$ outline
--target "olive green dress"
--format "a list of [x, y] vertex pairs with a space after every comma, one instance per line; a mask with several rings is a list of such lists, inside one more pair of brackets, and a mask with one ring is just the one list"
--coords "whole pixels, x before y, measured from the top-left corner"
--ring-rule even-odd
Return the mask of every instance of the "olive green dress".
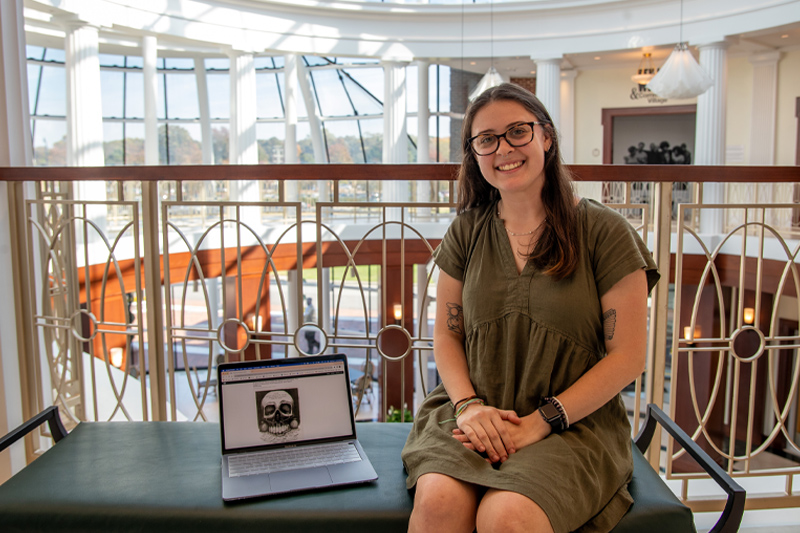
[[[522, 417], [537, 410], [543, 396], [557, 396], [572, 385], [605, 355], [600, 297], [625, 276], [642, 267], [646, 270], [650, 290], [660, 277], [648, 249], [631, 225], [617, 212], [585, 198], [578, 203], [579, 264], [573, 275], [557, 283], [528, 263], [519, 275], [502, 220], [496, 216], [496, 204], [467, 210], [455, 219], [434, 255], [435, 263], [446, 273], [463, 283], [463, 305], [466, 337], [465, 348], [470, 377], [477, 394], [493, 407], [515, 410]], [[631, 431], [623, 403], [619, 396], [560, 434], [552, 434], [537, 444], [520, 449], [501, 465], [491, 465], [452, 437], [454, 411], [444, 387], [439, 385], [420, 406], [402, 456], [408, 474], [407, 487], [412, 490], [421, 474], [440, 473], [480, 486], [516, 492], [533, 499], [547, 514], [556, 532], [610, 532], [633, 502], [626, 488], [632, 474]]]

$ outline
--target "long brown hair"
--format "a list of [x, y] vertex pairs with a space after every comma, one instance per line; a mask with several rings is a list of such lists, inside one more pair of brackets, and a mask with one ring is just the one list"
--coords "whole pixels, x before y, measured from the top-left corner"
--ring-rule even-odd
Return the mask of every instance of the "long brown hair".
[[488, 183], [482, 175], [475, 155], [469, 145], [474, 119], [477, 113], [488, 104], [503, 100], [517, 102], [533, 114], [537, 121], [544, 122], [542, 128], [551, 141], [550, 149], [545, 153], [544, 168], [545, 181], [541, 194], [546, 216], [539, 239], [528, 258], [534, 265], [557, 280], [571, 275], [577, 267], [578, 252], [575, 203], [571, 175], [561, 159], [557, 133], [548, 112], [536, 96], [518, 85], [506, 83], [487, 90], [471, 103], [466, 112], [462, 128], [462, 144], [463, 156], [458, 175], [458, 213], [480, 206], [490, 205], [500, 200], [499, 191]]

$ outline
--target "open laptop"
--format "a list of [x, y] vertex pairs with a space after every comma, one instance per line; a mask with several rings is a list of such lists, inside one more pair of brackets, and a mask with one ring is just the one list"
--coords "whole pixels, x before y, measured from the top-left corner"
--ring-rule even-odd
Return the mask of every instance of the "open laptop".
[[222, 496], [225, 501], [371, 481], [378, 477], [356, 437], [355, 423], [347, 362], [343, 354], [226, 363], [218, 365], [218, 379], [222, 456]]

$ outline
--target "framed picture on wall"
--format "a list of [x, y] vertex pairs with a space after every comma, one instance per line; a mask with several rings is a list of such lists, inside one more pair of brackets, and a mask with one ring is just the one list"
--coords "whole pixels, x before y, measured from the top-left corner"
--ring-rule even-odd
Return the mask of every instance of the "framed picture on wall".
[[603, 164], [692, 164], [694, 154], [696, 105], [680, 106], [621, 108], [604, 109], [602, 120], [604, 130], [603, 149]]

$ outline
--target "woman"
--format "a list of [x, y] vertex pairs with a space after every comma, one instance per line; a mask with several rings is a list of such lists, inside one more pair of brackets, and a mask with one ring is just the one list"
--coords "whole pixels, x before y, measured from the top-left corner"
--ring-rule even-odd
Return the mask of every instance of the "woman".
[[643, 372], [646, 354], [646, 297], [659, 276], [648, 250], [629, 223], [618, 214], [590, 200], [576, 198], [559, 153], [557, 137], [549, 115], [534, 95], [510, 83], [485, 91], [467, 110], [462, 135], [465, 154], [459, 176], [459, 213], [433, 257], [440, 268], [433, 350], [442, 382], [422, 403], [402, 455], [415, 501], [408, 531], [450, 531], [603, 532], [611, 530], [632, 503], [626, 487], [632, 472], [629, 423], [619, 392]]

